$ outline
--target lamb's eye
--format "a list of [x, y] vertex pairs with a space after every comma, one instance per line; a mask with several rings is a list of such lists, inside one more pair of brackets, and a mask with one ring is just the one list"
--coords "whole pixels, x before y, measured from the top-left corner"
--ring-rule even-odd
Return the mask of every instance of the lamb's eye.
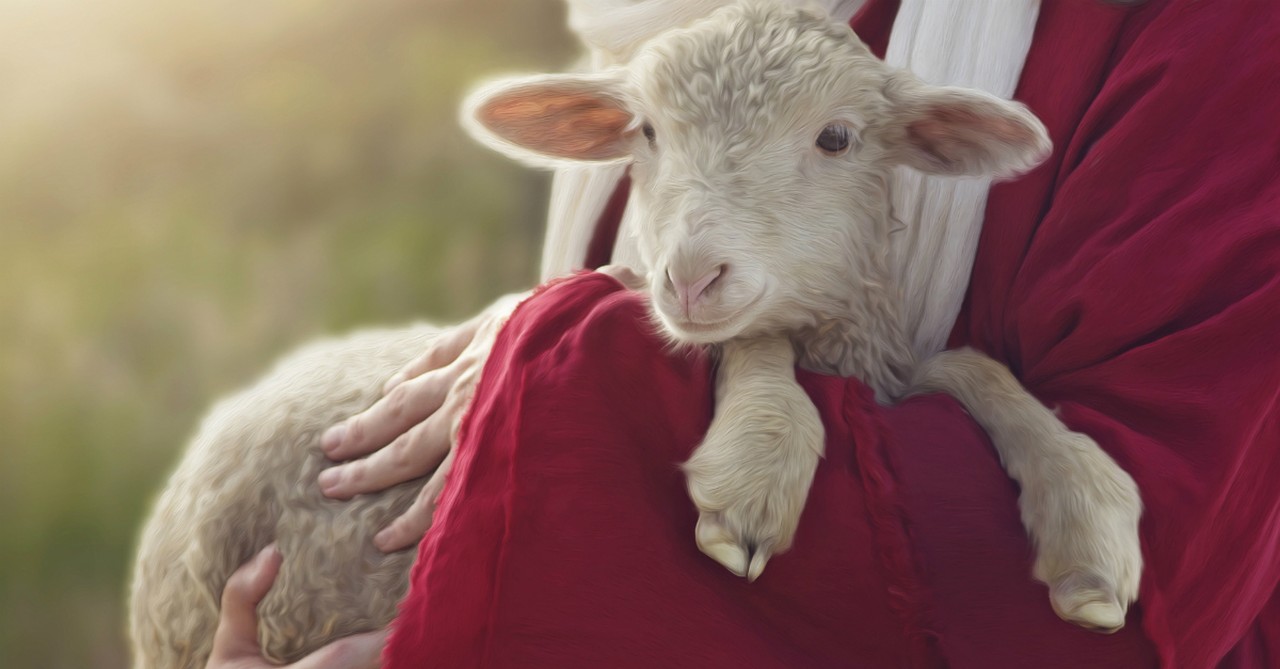
[[656, 134], [654, 129], [651, 124], [645, 123], [642, 127], [642, 133], [651, 145], [655, 144], [656, 140]]
[[816, 140], [816, 146], [829, 156], [839, 156], [848, 150], [850, 143], [850, 131], [847, 125], [839, 123], [834, 123], [825, 127]]

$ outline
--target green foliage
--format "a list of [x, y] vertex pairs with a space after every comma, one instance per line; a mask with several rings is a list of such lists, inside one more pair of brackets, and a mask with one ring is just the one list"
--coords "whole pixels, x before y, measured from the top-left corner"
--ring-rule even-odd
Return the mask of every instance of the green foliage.
[[535, 276], [548, 181], [470, 143], [456, 126], [456, 106], [467, 85], [490, 73], [563, 67], [574, 54], [554, 0], [379, 0], [367, 3], [260, 2], [180, 3], [140, 0], [106, 2], [0, 0], [0, 510], [0, 667], [111, 668], [128, 666], [123, 636], [126, 573], [140, 520], [202, 412], [216, 397], [250, 381], [284, 351], [313, 336], [368, 325], [424, 318], [444, 322], [467, 316], [499, 294], [531, 285]]

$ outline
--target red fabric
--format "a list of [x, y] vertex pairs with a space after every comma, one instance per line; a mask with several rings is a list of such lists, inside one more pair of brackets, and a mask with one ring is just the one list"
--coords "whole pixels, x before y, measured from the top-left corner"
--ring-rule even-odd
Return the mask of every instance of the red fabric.
[[588, 245], [585, 268], [594, 269], [609, 264], [621, 225], [621, 221], [628, 198], [631, 182], [629, 170], [619, 181], [609, 199]]
[[[968, 299], [952, 337], [1004, 359], [1042, 401], [1057, 406], [1068, 425], [1093, 435], [1138, 481], [1148, 508], [1142, 526], [1147, 562], [1141, 599], [1121, 633], [1103, 637], [1060, 622], [1051, 611], [1045, 588], [1029, 579], [1031, 553], [1017, 517], [1016, 494], [980, 429], [946, 396], [925, 396], [888, 409], [877, 407], [859, 382], [799, 373], [827, 428], [827, 448], [792, 551], [774, 558], [754, 585], [732, 576], [696, 551], [692, 511], [677, 467], [704, 433], [713, 408], [708, 366], [704, 359], [669, 356], [654, 336], [637, 297], [597, 274], [553, 284], [520, 307], [500, 336], [464, 426], [455, 468], [416, 566], [386, 657], [388, 667], [1097, 667], [1280, 667], [1280, 353], [1280, 10], [1271, 1], [1152, 2], [1135, 10], [1087, 0], [1045, 1], [1018, 95], [1046, 121], [1057, 148], [1051, 161], [1028, 177], [993, 189]], [[892, 3], [873, 1], [857, 27], [879, 45], [892, 20]]]
[[[523, 305], [505, 329], [467, 422], [453, 477], [414, 570], [413, 591], [401, 613], [387, 666], [420, 666], [417, 660], [444, 667], [552, 667], [903, 666], [909, 650], [906, 628], [892, 611], [874, 529], [866, 514], [845, 512], [868, 506], [856, 459], [882, 447], [865, 421], [847, 421], [868, 401], [861, 386], [837, 378], [806, 375], [803, 380], [826, 417], [830, 453], [819, 476], [794, 550], [772, 562], [759, 582], [751, 586], [699, 554], [693, 539], [695, 516], [678, 467], [704, 435], [711, 417], [713, 392], [705, 359], [669, 357], [647, 323], [641, 299], [604, 275], [586, 275], [555, 286]], [[859, 620], [860, 634], [850, 635], [850, 622]], [[841, 537], [840, 546], [829, 546], [828, 534]]]
[[[1275, 2], [1175, 2], [1155, 3], [1130, 13], [1089, 3], [1048, 2], [1017, 96], [1044, 117], [1057, 148], [1053, 160], [1030, 179], [997, 187], [991, 198], [965, 313], [958, 319], [953, 343], [969, 343], [1007, 362], [1040, 400], [1058, 407], [1065, 423], [1094, 437], [1136, 478], [1148, 509], [1143, 524], [1147, 568], [1141, 593], [1146, 631], [1170, 667], [1208, 667], [1218, 662], [1255, 625], [1276, 625], [1280, 559], [1280, 218], [1280, 8]], [[1271, 636], [1271, 664], [1280, 667], [1280, 637]]]

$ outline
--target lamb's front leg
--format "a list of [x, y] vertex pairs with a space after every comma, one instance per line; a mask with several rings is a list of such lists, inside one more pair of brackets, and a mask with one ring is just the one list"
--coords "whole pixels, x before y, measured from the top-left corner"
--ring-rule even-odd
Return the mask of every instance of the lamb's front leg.
[[701, 513], [695, 530], [699, 549], [731, 571], [752, 581], [759, 576], [771, 556], [789, 549], [823, 449], [824, 432], [817, 410], [794, 378], [795, 352], [787, 336], [733, 340], [724, 345], [717, 375], [716, 412], [705, 439], [684, 466], [690, 496]]
[[1052, 607], [1064, 620], [1099, 631], [1112, 632], [1123, 626], [1128, 605], [1137, 598], [1142, 562], [1138, 525], [1143, 506], [1134, 480], [1090, 437], [1070, 430], [1023, 388], [1005, 366], [975, 351], [962, 349], [942, 352], [918, 366], [912, 392], [943, 391], [955, 396], [987, 431], [1009, 475], [1021, 485], [1020, 506], [1022, 520], [1036, 547], [1034, 577], [1049, 585]]

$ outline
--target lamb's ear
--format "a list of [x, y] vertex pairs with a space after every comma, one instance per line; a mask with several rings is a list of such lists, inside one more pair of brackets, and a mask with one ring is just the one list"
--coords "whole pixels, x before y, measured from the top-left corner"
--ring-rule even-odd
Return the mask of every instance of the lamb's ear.
[[476, 139], [510, 156], [538, 166], [554, 167], [567, 162], [614, 162], [629, 158], [631, 142], [636, 131], [633, 114], [627, 109], [620, 76], [613, 74], [558, 74], [531, 76], [494, 82], [480, 88], [469, 96], [463, 107], [463, 124]]
[[893, 114], [886, 140], [892, 160], [929, 174], [1008, 177], [1028, 171], [1049, 156], [1052, 146], [1044, 126], [1024, 105], [971, 89], [926, 85], [908, 73], [896, 73], [884, 90]]

